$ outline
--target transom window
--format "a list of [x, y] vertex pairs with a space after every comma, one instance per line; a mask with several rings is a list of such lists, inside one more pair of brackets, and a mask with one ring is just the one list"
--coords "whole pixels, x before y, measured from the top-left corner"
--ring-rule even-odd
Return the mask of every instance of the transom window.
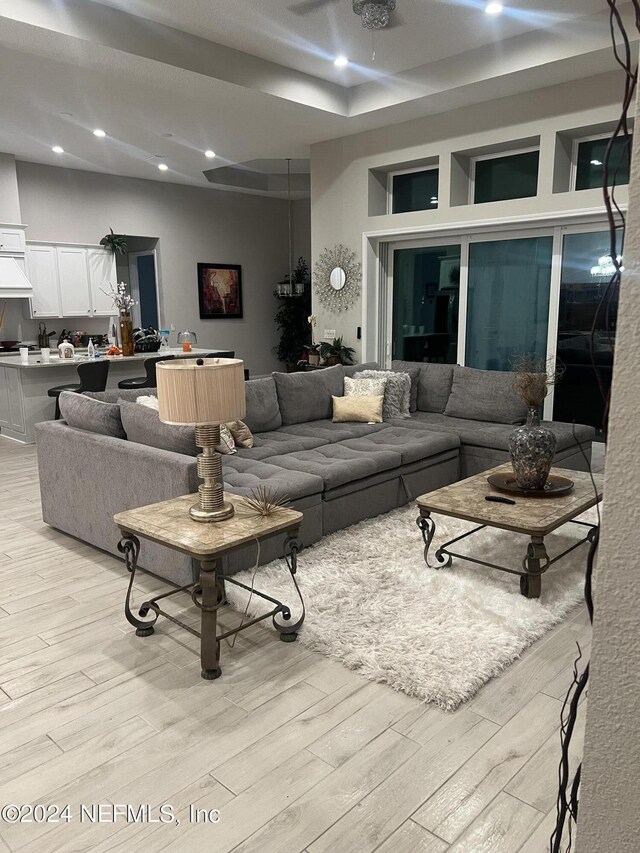
[[[575, 165], [575, 190], [581, 190], [599, 188], [603, 186], [605, 156], [610, 137], [606, 136], [580, 140], [576, 142]], [[624, 139], [617, 139], [613, 143], [609, 165], [608, 184], [617, 186], [629, 184], [629, 160], [628, 153], [631, 149], [632, 143], [631, 137], [627, 144]]]
[[437, 209], [438, 205], [439, 173], [438, 168], [400, 173], [396, 173], [391, 176], [391, 197], [393, 214], [415, 211]]
[[472, 202], [476, 204], [536, 196], [538, 184], [539, 149], [480, 158], [473, 160]]

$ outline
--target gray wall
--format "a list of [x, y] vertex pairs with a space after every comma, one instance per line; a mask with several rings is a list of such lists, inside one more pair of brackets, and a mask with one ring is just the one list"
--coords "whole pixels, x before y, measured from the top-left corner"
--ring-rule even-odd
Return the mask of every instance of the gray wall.
[[[160, 278], [162, 323], [167, 327], [173, 322], [178, 330], [187, 328], [197, 331], [199, 346], [234, 350], [244, 359], [252, 373], [262, 373], [279, 367], [271, 349], [277, 341], [273, 318], [277, 306], [272, 294], [276, 282], [282, 278], [287, 268], [287, 216], [286, 201], [204, 188], [195, 188], [158, 181], [148, 181], [18, 162], [17, 171], [22, 221], [28, 225], [27, 240], [98, 243], [111, 226], [116, 233], [156, 237]], [[196, 286], [198, 261], [241, 264], [243, 268], [243, 292], [244, 320], [200, 320]]]
[[595, 583], [595, 616], [591, 660], [591, 674], [584, 755], [583, 785], [578, 828], [578, 853], [635, 853], [640, 847], [640, 737], [639, 730], [640, 696], [640, 504], [638, 498], [638, 482], [640, 475], [640, 381], [640, 135], [634, 138], [634, 164], [631, 183], [628, 228], [625, 243], [625, 269], [621, 287], [606, 469], [602, 534]]

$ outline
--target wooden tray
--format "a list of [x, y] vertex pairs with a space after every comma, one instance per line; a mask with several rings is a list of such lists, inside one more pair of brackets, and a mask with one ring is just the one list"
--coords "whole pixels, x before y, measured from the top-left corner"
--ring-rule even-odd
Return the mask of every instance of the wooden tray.
[[538, 497], [559, 497], [570, 493], [574, 487], [573, 480], [550, 473], [546, 488], [537, 490], [525, 490], [520, 488], [517, 484], [513, 472], [507, 472], [505, 473], [497, 473], [490, 475], [487, 479], [488, 483], [495, 488], [500, 491], [523, 496]]

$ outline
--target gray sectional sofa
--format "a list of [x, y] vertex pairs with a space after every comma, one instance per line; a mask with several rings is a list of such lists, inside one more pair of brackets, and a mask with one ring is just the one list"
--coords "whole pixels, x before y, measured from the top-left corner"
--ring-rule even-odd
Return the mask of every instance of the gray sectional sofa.
[[[248, 494], [260, 483], [288, 495], [294, 507], [305, 513], [301, 535], [304, 545], [311, 545], [324, 535], [402, 505], [420, 495], [508, 460], [508, 437], [515, 424], [522, 422], [527, 412], [513, 391], [511, 374], [476, 370], [445, 364], [394, 362], [391, 368], [408, 372], [412, 379], [411, 416], [380, 424], [332, 423], [332, 397], [343, 394], [344, 376], [378, 365], [339, 366], [309, 373], [279, 374], [247, 382], [247, 423], [255, 435], [254, 446], [223, 457], [224, 488], [236, 494]], [[45, 522], [110, 553], [117, 553], [118, 532], [111, 518], [117, 512], [196, 491], [198, 482], [192, 429], [162, 426], [156, 413], [132, 401], [145, 391], [108, 391], [60, 401], [65, 421], [40, 423], [36, 433], [43, 513]], [[589, 462], [594, 431], [591, 427], [550, 422], [558, 440], [556, 465], [584, 470]], [[197, 569], [187, 557], [143, 542], [140, 566], [179, 585], [191, 582]], [[250, 547], [231, 556], [225, 570], [231, 573], [254, 563], [255, 551]], [[281, 541], [274, 541], [262, 547], [262, 563], [280, 555]]]

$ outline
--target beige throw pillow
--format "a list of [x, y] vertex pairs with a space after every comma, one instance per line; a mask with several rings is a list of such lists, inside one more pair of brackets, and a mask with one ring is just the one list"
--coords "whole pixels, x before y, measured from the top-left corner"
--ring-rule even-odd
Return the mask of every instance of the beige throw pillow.
[[254, 437], [248, 426], [242, 420], [237, 420], [227, 423], [226, 425], [232, 435], [236, 445], [245, 448], [254, 448]]
[[333, 423], [349, 422], [364, 423], [382, 423], [382, 411], [384, 396], [347, 396], [339, 397], [333, 396]]

